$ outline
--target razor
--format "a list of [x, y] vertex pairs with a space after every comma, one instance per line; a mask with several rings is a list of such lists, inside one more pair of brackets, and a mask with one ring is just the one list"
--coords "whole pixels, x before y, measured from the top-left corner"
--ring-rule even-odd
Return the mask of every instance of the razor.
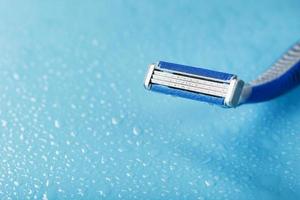
[[171, 95], [218, 105], [227, 108], [233, 108], [245, 103], [252, 103], [270, 100], [283, 94], [300, 84], [300, 43], [296, 43], [276, 62], [264, 73], [255, 80], [249, 83], [245, 83], [243, 80], [239, 79], [237, 75], [196, 67], [161, 61], [154, 64], [150, 64], [145, 78], [144, 85], [148, 90]]

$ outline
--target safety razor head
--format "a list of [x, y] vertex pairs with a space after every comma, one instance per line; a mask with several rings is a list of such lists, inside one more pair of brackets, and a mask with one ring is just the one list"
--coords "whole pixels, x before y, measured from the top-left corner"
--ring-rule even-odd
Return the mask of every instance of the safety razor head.
[[220, 72], [205, 69], [201, 68], [182, 65], [160, 61], [156, 64], [151, 64], [146, 75], [144, 85], [146, 89], [171, 95], [202, 101], [227, 107], [236, 107], [239, 103], [240, 96], [244, 85], [242, 80], [238, 79], [236, 75]]

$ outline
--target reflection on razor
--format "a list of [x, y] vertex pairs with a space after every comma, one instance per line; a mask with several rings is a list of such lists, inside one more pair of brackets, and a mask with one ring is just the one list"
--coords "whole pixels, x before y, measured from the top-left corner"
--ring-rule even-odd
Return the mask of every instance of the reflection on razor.
[[155, 64], [150, 64], [145, 80], [144, 85], [146, 89], [167, 94], [210, 103], [219, 105], [225, 107], [235, 107], [241, 104], [259, 102], [269, 100], [277, 97], [300, 84], [300, 42], [291, 48], [268, 70], [257, 79], [248, 84], [246, 84], [235, 75], [201, 68], [182, 65], [161, 61]]

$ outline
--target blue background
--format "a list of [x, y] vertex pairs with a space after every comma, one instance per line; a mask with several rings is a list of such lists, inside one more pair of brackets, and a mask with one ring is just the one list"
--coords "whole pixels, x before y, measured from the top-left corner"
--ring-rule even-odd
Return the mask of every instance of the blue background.
[[0, 199], [196, 199], [200, 200], [229, 199], [249, 200], [254, 199], [283, 199], [293, 200], [300, 199], [300, 116], [299, 89], [268, 103], [242, 106], [236, 109], [225, 109], [184, 99], [170, 97], [145, 91], [142, 84], [148, 63], [161, 60], [190, 65], [200, 66], [236, 74], [247, 81], [254, 79], [277, 59], [286, 49], [300, 38], [300, 2], [296, 0], [230, 1], [215, 0], [173, 1], [162, 0], [144, 1], [131, 0], [125, 1], [76, 1], [40, 1], [36, 0], [22, 1], [0, 0]]

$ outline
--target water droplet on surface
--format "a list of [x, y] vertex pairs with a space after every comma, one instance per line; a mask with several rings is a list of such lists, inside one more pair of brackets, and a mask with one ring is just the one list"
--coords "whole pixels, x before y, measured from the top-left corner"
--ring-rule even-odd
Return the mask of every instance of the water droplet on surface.
[[118, 123], [118, 119], [114, 117], [111, 119], [111, 121], [113, 125], [117, 125]]
[[54, 125], [56, 128], [60, 128], [60, 124], [58, 120], [56, 120], [54, 121]]
[[5, 120], [1, 120], [1, 123], [2, 127], [7, 127], [7, 121]]
[[24, 140], [24, 135], [22, 133], [20, 136], [20, 140]]
[[47, 194], [43, 194], [42, 200], [48, 200]]
[[48, 159], [47, 158], [45, 155], [42, 155], [42, 158], [46, 163]]
[[75, 137], [76, 136], [74, 132], [72, 130], [70, 133], [70, 136]]
[[101, 156], [101, 164], [105, 164], [105, 161], [103, 156]]
[[19, 186], [19, 182], [15, 181], [14, 180], [14, 185], [17, 186]]
[[102, 190], [97, 191], [99, 192], [100, 196], [103, 196], [104, 198], [105, 194]]
[[132, 132], [133, 130], [133, 134], [137, 136], [138, 135], [140, 134], [140, 129], [137, 127], [133, 127]]
[[209, 180], [205, 180], [204, 183], [206, 186], [207, 187], [211, 187], [213, 184], [213, 182]]
[[101, 78], [101, 74], [99, 73], [97, 73], [96, 76], [97, 79], [100, 79]]
[[30, 100], [32, 102], [36, 102], [36, 99], [33, 97], [31, 97]]
[[20, 79], [19, 74], [15, 73], [14, 75], [13, 73], [13, 77], [15, 80], [19, 80]]

